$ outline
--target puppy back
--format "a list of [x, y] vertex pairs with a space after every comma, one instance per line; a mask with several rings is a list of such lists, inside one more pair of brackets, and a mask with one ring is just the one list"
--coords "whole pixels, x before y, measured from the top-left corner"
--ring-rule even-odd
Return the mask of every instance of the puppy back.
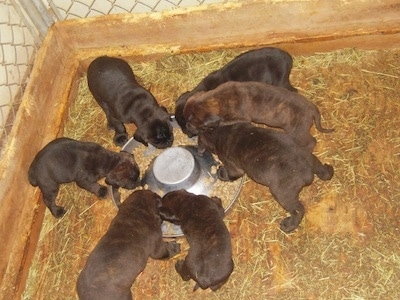
[[42, 160], [42, 157], [48, 155], [46, 154], [49, 150], [48, 149], [56, 148], [59, 146], [57, 145], [62, 145], [66, 143], [71, 143], [72, 139], [61, 137], [62, 138], [57, 138], [51, 141], [38, 152], [35, 156], [29, 167], [28, 172], [28, 179], [31, 185], [34, 186], [38, 186], [37, 178], [36, 177], [36, 170], [38, 162], [38, 161]]

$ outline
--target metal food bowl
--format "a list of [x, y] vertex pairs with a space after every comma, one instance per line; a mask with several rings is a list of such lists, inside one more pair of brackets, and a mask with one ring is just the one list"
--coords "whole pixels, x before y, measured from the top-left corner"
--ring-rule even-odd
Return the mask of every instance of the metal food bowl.
[[198, 180], [200, 176], [200, 169], [198, 160], [196, 160], [190, 149], [186, 149], [183, 147], [174, 147], [166, 150], [154, 159], [154, 161], [146, 175], [143, 182], [149, 186], [154, 188], [159, 187], [162, 194], [177, 189], [190, 189]]
[[142, 186], [146, 187], [162, 196], [171, 191], [175, 190], [184, 189], [191, 193], [208, 195], [218, 179], [216, 173], [212, 171], [212, 167], [216, 168], [218, 163], [213, 158], [209, 152], [205, 152], [202, 156], [198, 154], [197, 147], [189, 145], [181, 146], [169, 148], [156, 157], [150, 165], [142, 179]]
[[[197, 146], [188, 143], [198, 143], [192, 139], [187, 138], [187, 144], [170, 147], [164, 150], [160, 153], [154, 147], [149, 146], [142, 155], [152, 158], [150, 163], [147, 167], [142, 178], [141, 183], [142, 188], [151, 190], [162, 197], [167, 193], [174, 190], [184, 189], [191, 193], [198, 195], [216, 196], [221, 198], [224, 205], [225, 212], [228, 211], [238, 196], [244, 181], [243, 177], [239, 180], [239, 184], [234, 183], [234, 192], [231, 187], [228, 191], [233, 192], [228, 203], [226, 200], [226, 195], [219, 195], [215, 190], [218, 184], [221, 184], [216, 173], [217, 168], [219, 164], [214, 158], [212, 154], [207, 151], [200, 155]], [[180, 226], [164, 221], [162, 225], [163, 237], [178, 237], [184, 235]], [[142, 145], [132, 138], [120, 149], [132, 153], [135, 149]], [[117, 208], [119, 199], [119, 193], [112, 187], [112, 199]], [[174, 133], [181, 128], [173, 121]], [[139, 166], [144, 169], [143, 166]]]

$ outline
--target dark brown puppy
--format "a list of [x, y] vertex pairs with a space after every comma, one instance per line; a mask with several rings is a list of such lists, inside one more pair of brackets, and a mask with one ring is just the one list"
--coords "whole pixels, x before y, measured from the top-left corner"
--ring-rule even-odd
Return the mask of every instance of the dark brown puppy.
[[183, 190], [168, 192], [162, 199], [162, 206], [160, 209], [160, 214], [162, 218], [180, 226], [187, 239], [190, 246], [189, 252], [184, 261], [180, 260], [176, 263], [175, 267], [177, 271], [185, 281], [192, 279], [196, 281], [195, 290], [199, 287], [203, 289], [211, 288], [214, 291], [221, 287], [228, 279], [234, 268], [231, 245], [230, 234], [226, 226], [223, 221], [224, 211], [220, 199], [216, 197], [209, 198], [203, 195], [195, 195]]
[[54, 216], [58, 218], [65, 214], [65, 209], [55, 203], [59, 188], [59, 184], [64, 183], [75, 182], [78, 186], [95, 194], [100, 198], [104, 198], [108, 192], [107, 187], [97, 183], [98, 180], [105, 177], [105, 182], [110, 185], [116, 188], [121, 187], [128, 189], [134, 189], [140, 184], [139, 177], [140, 173], [139, 168], [132, 154], [125, 152], [118, 153], [110, 151], [95, 143], [87, 142], [82, 142], [67, 138], [59, 138], [52, 141], [41, 150], [37, 154], [31, 164], [28, 173], [30, 183], [34, 186], [39, 186], [42, 193], [44, 202]]
[[249, 122], [261, 123], [273, 127], [282, 128], [288, 134], [301, 146], [311, 151], [313, 150], [316, 144], [316, 140], [310, 133], [310, 128], [314, 122], [318, 130], [325, 133], [334, 131], [331, 129], [326, 129], [321, 127], [321, 116], [317, 106], [300, 94], [292, 92], [284, 88], [258, 82], [233, 82], [232, 81], [220, 85], [215, 89], [204, 93], [200, 95], [195, 95], [189, 98], [184, 109], [184, 116], [187, 121], [187, 129], [191, 132], [195, 134], [207, 129], [238, 122]]
[[257, 81], [283, 87], [291, 91], [298, 91], [290, 83], [289, 78], [293, 62], [290, 54], [278, 48], [268, 47], [252, 50], [242, 53], [220, 69], [213, 72], [206, 76], [192, 91], [182, 94], [178, 99], [176, 103], [175, 113], [175, 117], [183, 132], [191, 136], [195, 135], [186, 130], [186, 122], [183, 111], [187, 99], [198, 92], [207, 91], [214, 89], [223, 83], [229, 81], [236, 81], [240, 82], [247, 81]]
[[158, 213], [158, 209], [161, 205], [161, 198], [156, 194], [147, 190], [139, 190], [134, 192], [120, 205], [118, 213], [111, 223], [107, 231], [90, 254], [84, 267], [78, 278], [77, 285], [77, 290], [80, 300], [86, 300], [101, 299], [105, 300], [126, 299], [132, 299], [130, 288], [138, 275], [142, 272], [146, 265], [149, 256], [154, 259], [168, 259], [180, 252], [180, 245], [175, 242], [164, 242], [162, 238], [161, 225], [162, 221]]
[[117, 58], [103, 56], [95, 59], [89, 66], [87, 74], [88, 86], [95, 99], [104, 111], [106, 115], [108, 123], [108, 127], [115, 130], [114, 143], [119, 146], [124, 145], [127, 141], [127, 133], [123, 123], [134, 123], [137, 128], [133, 138], [145, 145], [151, 144], [157, 148], [163, 149], [171, 146], [173, 142], [173, 132], [169, 114], [165, 108], [159, 105], [152, 94], [137, 82], [133, 72], [128, 63], [121, 59]]
[[220, 127], [213, 130], [209, 130], [199, 135], [199, 143], [202, 149], [206, 149], [217, 154], [223, 165], [218, 170], [218, 177], [222, 180], [234, 180], [246, 174], [250, 178], [258, 183], [269, 187], [271, 193], [280, 205], [289, 212], [290, 216], [284, 219], [280, 224], [281, 229], [286, 232], [290, 232], [297, 228], [303, 217], [305, 210], [299, 199], [299, 194], [303, 187], [312, 184], [315, 173], [321, 180], [329, 180], [333, 175], [333, 169], [331, 165], [323, 164], [311, 153], [298, 145], [286, 134], [271, 129], [256, 127], [247, 123], [239, 123]]

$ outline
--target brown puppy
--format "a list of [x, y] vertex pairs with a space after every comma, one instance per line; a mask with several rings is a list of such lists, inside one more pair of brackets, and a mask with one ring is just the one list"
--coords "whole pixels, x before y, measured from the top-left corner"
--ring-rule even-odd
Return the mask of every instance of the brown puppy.
[[111, 223], [107, 231], [90, 254], [84, 267], [78, 278], [77, 285], [77, 290], [80, 300], [86, 300], [101, 299], [105, 300], [124, 299], [132, 299], [130, 288], [138, 275], [142, 272], [146, 265], [149, 256], [154, 259], [168, 259], [180, 252], [180, 245], [175, 242], [166, 243], [162, 239], [161, 225], [162, 221], [158, 213], [158, 209], [161, 205], [161, 198], [156, 194], [147, 190], [139, 190], [134, 192], [120, 205], [118, 213]]
[[100, 198], [104, 198], [108, 194], [107, 187], [96, 183], [102, 178], [106, 177], [105, 182], [110, 185], [116, 188], [121, 187], [128, 189], [134, 189], [140, 184], [139, 177], [140, 173], [139, 168], [132, 154], [125, 152], [118, 153], [106, 150], [101, 146], [95, 143], [87, 142], [82, 142], [67, 138], [59, 138], [52, 141], [41, 150], [37, 154], [31, 164], [28, 173], [30, 183], [34, 186], [39, 186], [43, 196], [43, 200], [55, 218], [61, 218], [65, 213], [65, 209], [55, 203], [59, 188], [59, 184], [64, 183], [75, 182], [78, 186], [95, 194]]
[[176, 103], [175, 113], [175, 117], [183, 132], [191, 136], [195, 135], [187, 131], [186, 126], [186, 120], [183, 114], [185, 104], [188, 98], [199, 92], [212, 90], [223, 83], [229, 81], [236, 81], [240, 82], [249, 81], [257, 81], [283, 87], [291, 91], [298, 91], [290, 84], [289, 77], [293, 63], [290, 54], [278, 48], [268, 47], [252, 50], [242, 53], [220, 69], [213, 72], [206, 76], [192, 91], [182, 94], [178, 99]]
[[297, 228], [303, 217], [305, 210], [299, 199], [299, 194], [303, 187], [312, 184], [315, 174], [323, 180], [329, 180], [333, 175], [333, 169], [331, 165], [323, 164], [311, 153], [294, 142], [289, 135], [271, 129], [256, 127], [247, 123], [239, 123], [228, 125], [209, 130], [199, 135], [199, 143], [202, 150], [206, 149], [217, 154], [223, 165], [218, 170], [218, 177], [222, 180], [234, 180], [246, 174], [250, 178], [258, 183], [269, 187], [271, 193], [280, 205], [290, 213], [290, 217], [285, 218], [280, 224], [281, 229], [286, 232], [290, 232]]
[[121, 59], [103, 56], [95, 59], [89, 66], [87, 74], [88, 86], [95, 99], [104, 111], [106, 115], [108, 123], [108, 127], [115, 130], [114, 143], [119, 146], [124, 145], [127, 141], [127, 133], [123, 123], [134, 123], [137, 128], [133, 138], [145, 145], [151, 144], [157, 148], [163, 149], [171, 146], [173, 142], [173, 132], [170, 120], [170, 116], [165, 108], [159, 105], [152, 94], [137, 82], [133, 72], [128, 63]]
[[216, 197], [209, 198], [203, 195], [195, 195], [183, 190], [168, 192], [163, 198], [160, 213], [161, 218], [181, 226], [182, 230], [186, 237], [190, 246], [189, 252], [184, 261], [180, 260], [176, 263], [175, 267], [177, 271], [185, 281], [192, 279], [196, 281], [195, 290], [199, 287], [203, 289], [211, 288], [214, 291], [221, 287], [228, 279], [234, 268], [231, 245], [230, 234], [226, 226], [223, 221], [224, 211], [220, 199]]
[[314, 122], [318, 130], [322, 132], [332, 132], [334, 129], [325, 129], [320, 126], [321, 116], [317, 106], [301, 95], [290, 91], [284, 88], [257, 82], [227, 82], [219, 86], [215, 89], [204, 93], [200, 95], [195, 95], [188, 99], [184, 109], [184, 116], [187, 121], [187, 129], [191, 132], [195, 134], [207, 129], [238, 122], [249, 122], [261, 123], [273, 127], [282, 128], [288, 134], [301, 146], [311, 151], [313, 150], [316, 144], [315, 138], [310, 135], [310, 128]]

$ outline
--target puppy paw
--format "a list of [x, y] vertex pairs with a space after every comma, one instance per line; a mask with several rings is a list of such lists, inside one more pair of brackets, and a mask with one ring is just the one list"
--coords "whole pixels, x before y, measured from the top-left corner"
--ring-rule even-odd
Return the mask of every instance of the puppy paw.
[[52, 215], [56, 218], [60, 218], [63, 217], [66, 212], [66, 211], [63, 207], [59, 206], [55, 206], [55, 207], [51, 209], [51, 211]]
[[175, 269], [180, 276], [181, 276], [184, 281], [186, 281], [190, 280], [190, 276], [185, 271], [186, 268], [185, 267], [184, 260], [178, 260], [175, 265]]
[[197, 154], [202, 157], [206, 151], [207, 149], [203, 146], [199, 145], [198, 148]]
[[117, 206], [118, 208], [121, 204], [121, 195], [118, 189], [117, 188], [113, 188], [115, 189], [112, 189], [114, 202]]
[[281, 221], [280, 225], [280, 229], [286, 233], [289, 233], [296, 229], [298, 226], [298, 224], [295, 224], [292, 217], [288, 217]]
[[326, 173], [325, 177], [321, 179], [327, 180], [330, 180], [332, 178], [334, 174], [334, 170], [332, 166], [328, 164], [324, 164], [325, 173]]
[[231, 168], [228, 173], [228, 169], [224, 166], [220, 166], [217, 171], [217, 175], [220, 180], [225, 181], [234, 181], [238, 179], [244, 175], [244, 172], [239, 170], [234, 170], [234, 172]]
[[114, 144], [118, 146], [123, 146], [128, 141], [128, 137], [126, 133], [121, 133], [123, 134], [116, 134], [114, 137]]
[[101, 186], [98, 191], [97, 194], [98, 197], [101, 198], [105, 198], [107, 196], [108, 192], [108, 188], [104, 186]]
[[181, 249], [180, 248], [180, 244], [176, 242], [172, 241], [173, 242], [168, 242], [167, 245], [168, 250], [170, 254], [170, 257], [172, 257], [179, 253], [180, 253]]
[[217, 171], [218, 178], [223, 181], [228, 181], [230, 180], [229, 177], [228, 173], [225, 167], [219, 167]]
[[115, 130], [115, 127], [109, 122], [107, 122], [107, 129], [110, 130]]

